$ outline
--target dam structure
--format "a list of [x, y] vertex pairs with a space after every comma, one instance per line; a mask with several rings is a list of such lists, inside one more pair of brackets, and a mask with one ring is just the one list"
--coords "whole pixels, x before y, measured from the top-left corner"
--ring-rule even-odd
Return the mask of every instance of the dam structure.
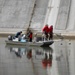
[[53, 25], [54, 33], [68, 34], [74, 35], [75, 33], [75, 21], [74, 14], [75, 16], [74, 12], [75, 13], [74, 7], [75, 9], [75, 1], [73, 0], [0, 0], [0, 33], [14, 33], [18, 31], [26, 31], [28, 27], [37, 32], [42, 32], [42, 29], [46, 23], [47, 24], [50, 25], [48, 26]]

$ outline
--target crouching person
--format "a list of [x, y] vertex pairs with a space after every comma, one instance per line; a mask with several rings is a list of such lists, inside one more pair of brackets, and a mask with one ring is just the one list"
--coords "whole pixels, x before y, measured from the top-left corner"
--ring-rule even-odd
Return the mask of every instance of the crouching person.
[[49, 31], [48, 24], [46, 24], [42, 30], [42, 31], [45, 36], [45, 40], [48, 40], [48, 35]]
[[13, 41], [20, 41], [20, 40], [22, 36], [22, 31], [18, 31], [20, 32], [17, 32], [13, 38]]
[[20, 31], [15, 34], [15, 38], [18, 38], [20, 35], [21, 37], [22, 31]]

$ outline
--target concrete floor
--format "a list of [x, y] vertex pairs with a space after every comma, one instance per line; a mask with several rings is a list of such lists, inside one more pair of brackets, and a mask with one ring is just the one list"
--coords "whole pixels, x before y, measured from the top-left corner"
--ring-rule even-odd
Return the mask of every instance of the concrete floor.
[[25, 47], [15, 46], [9, 45], [9, 46], [5, 44], [5, 40], [8, 38], [3, 37], [5, 38], [1, 37], [0, 40], [0, 75], [74, 75], [75, 73], [75, 41], [73, 40], [59, 40], [61, 39], [55, 40], [55, 41], [53, 45], [50, 45], [52, 46], [48, 48], [34, 47]]

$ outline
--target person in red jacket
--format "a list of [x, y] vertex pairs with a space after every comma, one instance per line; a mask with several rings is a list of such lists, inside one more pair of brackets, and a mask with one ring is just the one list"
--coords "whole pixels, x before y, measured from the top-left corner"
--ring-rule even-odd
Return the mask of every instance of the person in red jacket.
[[32, 41], [33, 34], [31, 30], [29, 32], [28, 39], [29, 37], [29, 42], [33, 42]]
[[42, 30], [46, 37], [46, 41], [48, 39], [48, 35], [49, 31], [48, 24], [46, 24]]
[[52, 24], [49, 28], [49, 40], [52, 39], [53, 39], [53, 26]]

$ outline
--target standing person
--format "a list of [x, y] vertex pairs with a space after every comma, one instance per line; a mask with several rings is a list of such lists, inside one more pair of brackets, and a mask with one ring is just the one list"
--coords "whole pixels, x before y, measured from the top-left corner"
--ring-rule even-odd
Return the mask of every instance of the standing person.
[[52, 39], [53, 39], [53, 26], [52, 24], [49, 28], [49, 40]]
[[46, 24], [42, 30], [46, 37], [45, 39], [48, 40], [48, 35], [49, 31], [48, 24]]
[[33, 34], [31, 30], [29, 30], [28, 35], [27, 34], [29, 41], [29, 42], [33, 42], [32, 41]]

